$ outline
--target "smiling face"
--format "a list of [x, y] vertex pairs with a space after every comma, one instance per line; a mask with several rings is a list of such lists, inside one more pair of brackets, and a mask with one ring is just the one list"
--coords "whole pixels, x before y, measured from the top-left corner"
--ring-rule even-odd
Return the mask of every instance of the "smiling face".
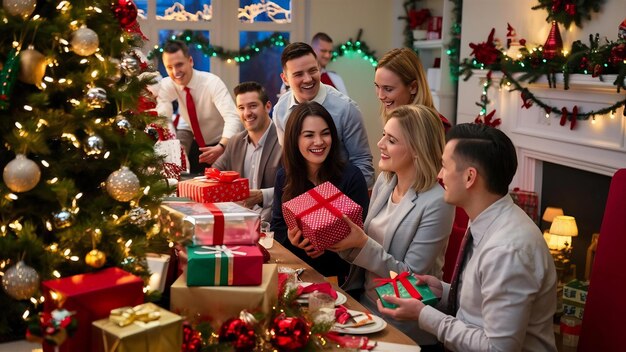
[[410, 175], [415, 174], [415, 165], [410, 147], [400, 124], [396, 118], [390, 118], [387, 122], [383, 130], [383, 137], [378, 141], [377, 145], [381, 153], [381, 157], [378, 165], [381, 171], [393, 172], [397, 174], [403, 174]]
[[307, 162], [308, 169], [311, 171], [315, 171], [322, 165], [329, 153], [332, 143], [331, 131], [327, 123], [322, 117], [316, 115], [306, 116], [302, 123], [302, 128], [298, 138], [298, 147], [301, 154]]
[[328, 65], [332, 58], [332, 54], [333, 48], [332, 42], [328, 42], [320, 39], [312, 43], [312, 47], [317, 55], [317, 59], [321, 68], [325, 68]]
[[281, 74], [284, 83], [292, 89], [295, 99], [299, 102], [311, 101], [318, 93], [320, 86], [320, 70], [316, 59], [311, 53], [288, 61], [285, 64], [284, 70]]
[[384, 67], [381, 67], [376, 70], [374, 82], [375, 84], [377, 97], [380, 99], [386, 112], [387, 112], [397, 107], [410, 104], [413, 100], [413, 95], [417, 94], [417, 83], [415, 80], [409, 85], [404, 84], [400, 77], [392, 71]]
[[442, 167], [438, 175], [442, 182], [445, 190], [444, 195], [444, 201], [453, 205], [462, 206], [462, 198], [465, 193], [465, 185], [464, 180], [466, 179], [465, 168], [461, 168], [457, 163], [453, 157], [455, 148], [458, 141], [456, 140], [450, 140], [445, 146], [442, 158]]
[[192, 78], [193, 70], [193, 61], [192, 57], [185, 57], [182, 50], [179, 50], [173, 53], [163, 52], [162, 58], [164, 66], [167, 72], [169, 77], [177, 84], [181, 86], [186, 86]]
[[248, 132], [264, 132], [270, 121], [269, 112], [271, 109], [271, 102], [268, 102], [264, 105], [259, 97], [258, 92], [253, 91], [236, 95], [236, 104], [242, 123]]

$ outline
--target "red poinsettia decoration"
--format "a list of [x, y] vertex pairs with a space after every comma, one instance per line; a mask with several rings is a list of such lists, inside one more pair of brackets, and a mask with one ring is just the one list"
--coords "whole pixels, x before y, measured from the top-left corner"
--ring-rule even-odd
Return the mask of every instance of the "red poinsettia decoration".
[[611, 49], [609, 60], [614, 66], [618, 66], [620, 63], [625, 61], [626, 59], [626, 44], [622, 43]]
[[422, 26], [430, 17], [430, 11], [427, 9], [420, 9], [418, 10], [414, 9], [410, 9], [407, 14], [410, 29], [412, 30]]
[[501, 51], [497, 49], [494, 42], [495, 28], [492, 28], [490, 33], [486, 42], [480, 43], [479, 44], [471, 43], [469, 45], [473, 50], [471, 55], [475, 56], [476, 60], [486, 65], [491, 65], [499, 61], [502, 55], [503, 55]]
[[484, 116], [480, 115], [474, 120], [474, 123], [479, 124], [484, 124], [488, 126], [493, 127], [495, 128], [501, 124], [501, 119], [499, 118], [494, 119], [493, 117], [494, 117], [496, 111], [495, 109], [483, 117]]

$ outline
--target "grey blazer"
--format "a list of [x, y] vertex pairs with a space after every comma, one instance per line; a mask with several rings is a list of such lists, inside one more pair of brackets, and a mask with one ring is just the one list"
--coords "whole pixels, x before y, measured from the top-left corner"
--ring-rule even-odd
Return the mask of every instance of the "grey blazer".
[[[349, 276], [343, 288], [347, 290], [364, 288], [366, 270], [382, 278], [388, 278], [390, 269], [397, 273], [408, 271], [412, 273], [433, 275], [441, 279], [445, 253], [454, 218], [455, 207], [443, 201], [444, 189], [437, 183], [431, 189], [418, 194], [412, 191], [402, 199], [386, 229], [383, 245], [370, 238], [362, 249], [351, 249], [339, 253], [343, 258], [352, 264]], [[373, 190], [368, 214], [364, 224], [366, 234], [371, 221], [385, 208], [397, 182], [396, 175], [389, 181], [380, 173]], [[420, 343], [433, 345], [436, 341], [432, 335], [424, 338], [420, 332], [415, 331], [416, 324], [397, 323], [386, 317], [386, 319]], [[364, 293], [360, 302], [377, 315], [376, 303], [370, 301]]]
[[[273, 189], [275, 181], [277, 169], [282, 166], [282, 149], [278, 141], [275, 125], [271, 121], [262, 152], [258, 170], [258, 178], [260, 181], [260, 187]], [[245, 130], [231, 137], [224, 152], [212, 166], [220, 170], [236, 171], [243, 175], [245, 156], [246, 156], [248, 132]], [[272, 204], [263, 204], [263, 210], [262, 215], [268, 215], [267, 219], [271, 219], [271, 208]]]

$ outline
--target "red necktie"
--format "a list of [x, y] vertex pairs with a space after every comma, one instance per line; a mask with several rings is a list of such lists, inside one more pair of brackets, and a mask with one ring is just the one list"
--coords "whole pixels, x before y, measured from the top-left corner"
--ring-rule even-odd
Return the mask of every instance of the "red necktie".
[[183, 88], [186, 92], [186, 104], [192, 130], [197, 143], [199, 147], [205, 147], [206, 145], [202, 135], [196, 111], [195, 102], [194, 104], [193, 98], [190, 92], [190, 88], [188, 87]]
[[321, 75], [321, 79], [320, 79], [322, 83], [329, 85], [335, 88], [336, 88], [329, 76], [327, 72], [323, 72]]
[[469, 227], [462, 240], [459, 252], [457, 256], [455, 267], [453, 273], [449, 294], [448, 299], [448, 314], [455, 316], [458, 309], [458, 294], [459, 280], [465, 263], [470, 249], [472, 244], [472, 236]]

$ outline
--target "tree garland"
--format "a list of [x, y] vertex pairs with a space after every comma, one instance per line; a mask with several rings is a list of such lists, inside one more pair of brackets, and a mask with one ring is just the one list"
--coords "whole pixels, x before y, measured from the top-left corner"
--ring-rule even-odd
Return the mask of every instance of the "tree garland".
[[[601, 109], [581, 113], [576, 106], [570, 109], [551, 106], [536, 97], [528, 88], [523, 86], [522, 82], [532, 83], [545, 75], [551, 88], [556, 86], [556, 73], [562, 73], [564, 78], [564, 89], [569, 89], [570, 74], [574, 73], [589, 74], [602, 80], [602, 74], [616, 74], [617, 78], [613, 82], [618, 92], [626, 86], [624, 81], [626, 76], [626, 40], [622, 39], [615, 42], [606, 40], [606, 44], [600, 45], [599, 35], [591, 36], [589, 47], [580, 41], [573, 42], [572, 51], [568, 56], [559, 55], [549, 60], [543, 57], [541, 46], [529, 50], [524, 44], [519, 50], [518, 59], [513, 59], [505, 55], [501, 49], [497, 48], [494, 38], [495, 29], [492, 30], [486, 42], [476, 44], [471, 42], [473, 60], [465, 59], [461, 65], [465, 80], [469, 79], [475, 69], [500, 70], [504, 76], [500, 84], [512, 85], [512, 90], [520, 91], [523, 102], [522, 108], [530, 108], [533, 103], [544, 109], [548, 117], [552, 113], [561, 115], [561, 125], [565, 125], [566, 120], [570, 121], [570, 129], [574, 128], [577, 120], [586, 120], [597, 115], [602, 115], [610, 113], [613, 117], [616, 110], [625, 106], [626, 99], [619, 100], [612, 105]], [[481, 115], [486, 114], [486, 103], [481, 109]], [[524, 73], [516, 78], [514, 73]], [[488, 87], [483, 87], [483, 95], [486, 91]], [[521, 43], [526, 44], [522, 38]]]
[[[283, 37], [281, 33], [276, 32], [266, 39], [256, 42], [239, 51], [223, 49], [223, 47], [211, 45], [209, 40], [199, 33], [188, 30], [184, 30], [181, 34], [172, 36], [171, 40], [179, 40], [184, 42], [190, 47], [198, 49], [207, 57], [216, 57], [224, 61], [230, 62], [234, 62], [238, 64], [246, 62], [263, 51], [277, 46], [282, 47], [288, 45], [289, 41]], [[370, 62], [373, 66], [377, 66], [377, 59], [375, 55], [375, 51], [371, 50], [365, 42], [361, 41], [362, 29], [360, 29], [355, 42], [351, 38], [346, 42], [338, 45], [334, 47], [333, 56], [333, 61], [349, 52], [355, 52], [361, 55], [363, 59]], [[156, 47], [146, 56], [149, 59], [162, 56], [164, 43]]]
[[457, 82], [459, 77], [460, 59], [461, 29], [462, 17], [462, 0], [450, 0], [455, 4], [452, 10], [453, 16], [453, 20], [450, 29], [451, 38], [447, 45], [447, 49], [446, 53], [449, 59], [449, 68], [450, 76], [453, 82]]
[[591, 20], [591, 12], [600, 12], [600, 8], [606, 0], [538, 0], [539, 4], [531, 8], [534, 10], [541, 9], [545, 9], [548, 13], [546, 21], [550, 22], [555, 21], [562, 24], [568, 29], [573, 21], [578, 27], [582, 28], [582, 20]]

